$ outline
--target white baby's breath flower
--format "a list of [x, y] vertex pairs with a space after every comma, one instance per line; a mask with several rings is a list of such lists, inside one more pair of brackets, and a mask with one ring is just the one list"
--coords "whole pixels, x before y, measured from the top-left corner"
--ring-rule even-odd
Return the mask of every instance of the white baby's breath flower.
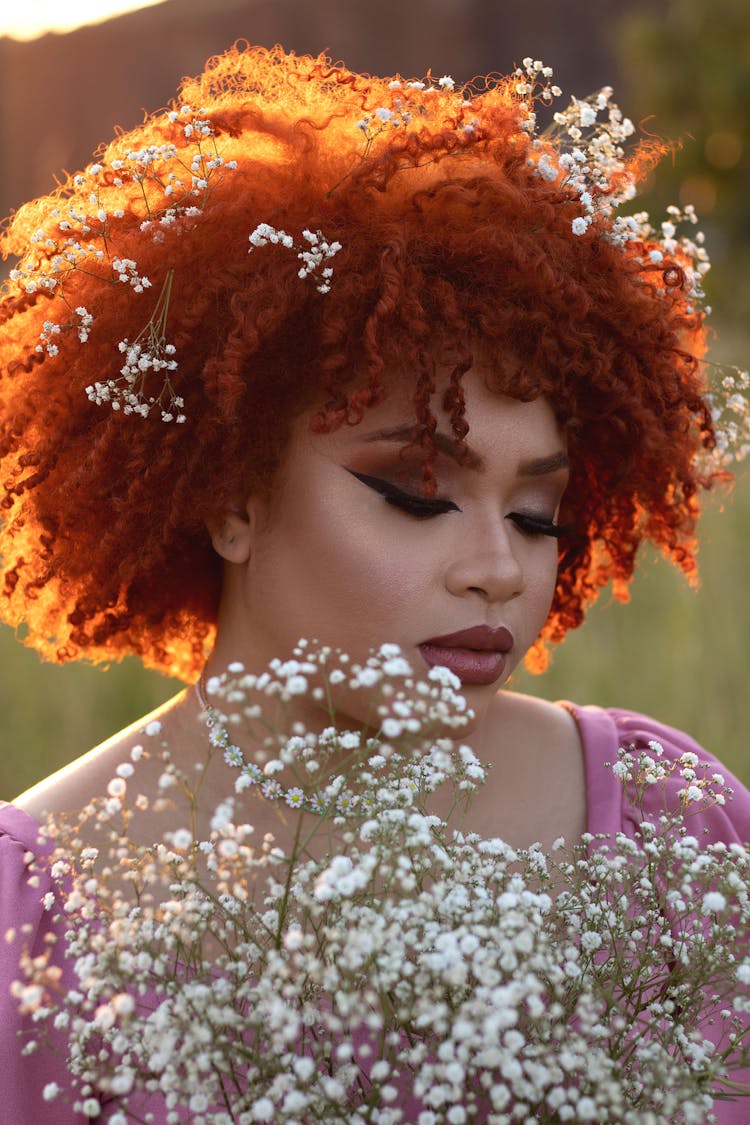
[[107, 792], [113, 797], [121, 798], [126, 794], [127, 786], [125, 779], [119, 776], [110, 780], [107, 786]]
[[291, 695], [304, 695], [308, 686], [308, 682], [304, 676], [297, 675], [289, 678], [286, 683], [286, 690]]
[[193, 843], [193, 834], [188, 828], [180, 828], [167, 834], [167, 840], [173, 848], [179, 851], [184, 851], [191, 847]]
[[264, 1122], [273, 1120], [275, 1109], [273, 1102], [266, 1096], [255, 1101], [251, 1107], [250, 1113], [252, 1121]]
[[600, 948], [603, 941], [602, 935], [595, 931], [587, 931], [581, 934], [581, 944], [585, 951], [590, 953]]
[[724, 895], [717, 891], [713, 891], [704, 895], [701, 906], [702, 913], [706, 915], [710, 913], [717, 913], [723, 911], [727, 905], [727, 901]]
[[[320, 230], [314, 232], [306, 229], [302, 233], [302, 238], [308, 245], [298, 246], [287, 232], [277, 229], [266, 223], [260, 223], [249, 236], [250, 245], [249, 252], [259, 247], [278, 244], [287, 249], [297, 249], [297, 257], [302, 264], [297, 272], [300, 279], [304, 279], [320, 270], [319, 278], [316, 288], [323, 293], [330, 291], [330, 281], [333, 271], [326, 263], [342, 249], [341, 243], [334, 241], [329, 243]], [[391, 113], [388, 109], [377, 113]]]

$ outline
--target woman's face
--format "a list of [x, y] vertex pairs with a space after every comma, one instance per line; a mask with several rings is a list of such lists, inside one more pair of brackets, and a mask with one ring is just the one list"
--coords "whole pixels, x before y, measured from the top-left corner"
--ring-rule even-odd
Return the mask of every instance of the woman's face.
[[[454, 444], [447, 415], [434, 404], [440, 453], [434, 468], [438, 487], [435, 501], [420, 496], [421, 464], [416, 452], [400, 457], [414, 419], [410, 388], [396, 389], [358, 425], [327, 434], [310, 433], [307, 414], [297, 421], [275, 493], [267, 504], [251, 498], [245, 514], [232, 516], [223, 536], [232, 546], [222, 549], [220, 536], [213, 540], [228, 561], [216, 652], [258, 671], [273, 657], [288, 657], [300, 637], [338, 647], [360, 662], [384, 642], [397, 642], [419, 676], [433, 663], [447, 663], [461, 677], [467, 701], [479, 716], [525, 654], [546, 620], [555, 588], [558, 544], [553, 531], [568, 474], [564, 443], [551, 408], [544, 398], [525, 403], [490, 392], [475, 371], [464, 379], [470, 460], [462, 467], [451, 454]], [[362, 694], [350, 692], [336, 703], [355, 721], [364, 722]], [[483, 634], [451, 639], [456, 632], [484, 627]]]

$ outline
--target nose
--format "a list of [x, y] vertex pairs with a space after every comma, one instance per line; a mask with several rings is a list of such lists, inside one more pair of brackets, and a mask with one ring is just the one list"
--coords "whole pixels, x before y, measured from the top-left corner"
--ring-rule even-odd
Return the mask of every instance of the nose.
[[525, 578], [521, 555], [521, 544], [513, 542], [512, 529], [507, 522], [495, 519], [484, 521], [457, 539], [453, 558], [445, 570], [445, 584], [451, 594], [460, 597], [476, 593], [486, 600], [494, 602], [507, 602], [520, 595], [525, 587]]

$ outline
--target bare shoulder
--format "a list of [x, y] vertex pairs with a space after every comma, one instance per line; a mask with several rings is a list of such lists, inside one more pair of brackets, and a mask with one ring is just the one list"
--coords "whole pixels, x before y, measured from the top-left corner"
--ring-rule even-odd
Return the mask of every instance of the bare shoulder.
[[503, 741], [512, 742], [526, 753], [533, 752], [540, 755], [550, 753], [559, 757], [581, 758], [582, 749], [577, 725], [572, 713], [563, 706], [540, 698], [504, 689], [495, 698], [495, 722], [501, 725], [504, 735]]
[[574, 716], [560, 705], [505, 689], [495, 696], [478, 755], [491, 766], [485, 795], [486, 815], [477, 830], [498, 833], [514, 845], [527, 846], [535, 840], [548, 847], [556, 838], [578, 839], [585, 830], [587, 818], [585, 772], [581, 742]]
[[181, 692], [164, 704], [33, 786], [17, 797], [12, 803], [27, 812], [38, 821], [53, 816], [79, 810], [95, 797], [105, 794], [108, 783], [116, 774], [118, 766], [130, 760], [135, 747], [144, 743], [150, 723], [170, 727], [180, 726], [186, 692]]
[[502, 731], [502, 737], [495, 739], [495, 746], [503, 746], [503, 755], [510, 755], [516, 776], [527, 781], [538, 789], [545, 788], [548, 792], [559, 794], [566, 803], [578, 803], [577, 794], [583, 800], [585, 785], [583, 751], [577, 724], [573, 716], [565, 707], [540, 698], [510, 691], [498, 692], [494, 728], [495, 732]]

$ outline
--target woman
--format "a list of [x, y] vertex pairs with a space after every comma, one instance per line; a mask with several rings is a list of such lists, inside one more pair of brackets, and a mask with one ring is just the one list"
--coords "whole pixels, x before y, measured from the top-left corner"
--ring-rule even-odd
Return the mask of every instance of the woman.
[[[19, 256], [2, 304], [3, 614], [48, 658], [109, 660], [129, 653], [190, 683], [237, 660], [257, 671], [304, 635], [363, 658], [383, 641], [397, 642], [417, 669], [444, 664], [457, 674], [476, 717], [461, 738], [495, 768], [466, 814], [468, 828], [521, 845], [637, 828], [617, 783], [603, 767], [621, 745], [658, 739], [672, 760], [695, 746], [688, 737], [641, 715], [542, 702], [502, 688], [523, 658], [536, 670], [607, 583], [625, 597], [640, 543], [648, 539], [691, 576], [699, 492], [727, 479], [724, 439], [704, 378], [700, 277], [707, 266], [701, 245], [616, 211], [657, 154], [647, 146], [626, 159], [620, 147], [633, 129], [603, 94], [557, 115], [548, 134], [536, 135], [535, 118], [557, 94], [537, 62], [472, 96], [445, 77], [435, 84], [366, 78], [326, 62], [257, 49], [228, 52], [185, 86], [175, 107], [118, 139], [56, 194], [23, 207], [4, 233], [5, 252]], [[24, 884], [24, 856], [44, 815], [82, 807], [102, 791], [143, 735], [140, 722], [33, 788], [2, 814], [6, 925], [42, 927], [40, 891]], [[204, 756], [203, 692], [187, 689], [156, 713], [181, 768]], [[750, 796], [733, 779], [734, 801], [701, 814], [710, 840], [750, 840]], [[32, 1111], [8, 1016], [4, 1049], [16, 1121]], [[204, 783], [204, 818], [227, 790], [227, 765], [215, 760]], [[342, 690], [334, 702], [346, 721], [366, 727], [368, 697]], [[257, 831], [279, 826], [269, 803], [252, 809]], [[160, 840], [169, 814], [149, 811], [143, 832]], [[155, 795], [161, 766], [145, 764], [140, 786]], [[4, 976], [12, 980], [18, 946], [5, 948]], [[722, 1122], [740, 1121], [742, 1107], [729, 1104]], [[316, 722], [301, 703], [296, 718]]]

